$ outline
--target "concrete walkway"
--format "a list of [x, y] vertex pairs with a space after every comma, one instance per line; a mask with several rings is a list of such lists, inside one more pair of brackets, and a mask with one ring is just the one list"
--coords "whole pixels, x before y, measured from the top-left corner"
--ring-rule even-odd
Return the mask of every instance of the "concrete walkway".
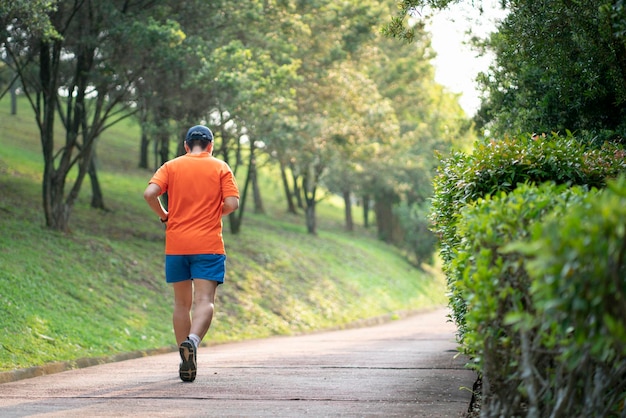
[[442, 309], [371, 327], [320, 333], [295, 337], [280, 337], [200, 348], [198, 358], [198, 377], [194, 383], [183, 383], [178, 378], [179, 353], [169, 353], [90, 367], [0, 384], [0, 417], [125, 417], [298, 417], [302, 416], [399, 417], [463, 417], [469, 405], [475, 374], [464, 368], [465, 359], [457, 355], [453, 325], [446, 320], [446, 310]]

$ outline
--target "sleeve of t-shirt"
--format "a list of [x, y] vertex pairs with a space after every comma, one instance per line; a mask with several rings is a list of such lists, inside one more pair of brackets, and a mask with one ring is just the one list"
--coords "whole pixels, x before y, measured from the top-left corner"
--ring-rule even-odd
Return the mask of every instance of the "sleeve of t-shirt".
[[148, 183], [153, 183], [158, 185], [161, 190], [161, 195], [167, 191], [168, 181], [168, 173], [167, 164], [168, 163], [164, 164], [158, 169]]
[[222, 197], [235, 197], [239, 198], [239, 192], [236, 180], [229, 166], [225, 164], [224, 171], [223, 169], [221, 179]]

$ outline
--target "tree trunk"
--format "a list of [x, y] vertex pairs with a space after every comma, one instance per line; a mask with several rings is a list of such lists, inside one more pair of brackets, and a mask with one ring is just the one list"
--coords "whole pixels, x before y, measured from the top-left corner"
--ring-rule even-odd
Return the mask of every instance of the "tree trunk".
[[[59, 167], [59, 181], [65, 181], [75, 162], [78, 167], [78, 174], [65, 200], [66, 207], [71, 210], [78, 196], [85, 178], [91, 169], [95, 173], [96, 167], [94, 163], [94, 153], [97, 134], [89, 131], [86, 106], [86, 94], [89, 84], [88, 74], [93, 67], [95, 52], [95, 48], [84, 48], [76, 57], [76, 66], [74, 76], [74, 84], [67, 99], [66, 120], [66, 146]], [[96, 99], [95, 116], [99, 114], [103, 100], [101, 96]], [[75, 161], [71, 161], [74, 148], [78, 150], [78, 154], [75, 158]], [[96, 188], [100, 188], [96, 177]], [[102, 199], [101, 190], [97, 191], [101, 194], [98, 198]], [[82, 137], [82, 144], [78, 139]]]
[[65, 178], [55, 170], [54, 145], [54, 126], [56, 107], [56, 103], [58, 99], [57, 93], [58, 67], [61, 48], [58, 42], [51, 43], [41, 42], [40, 47], [40, 60], [39, 77], [41, 84], [41, 92], [37, 94], [37, 100], [41, 107], [36, 108], [44, 161], [44, 172], [42, 186], [42, 193], [44, 212], [47, 227], [60, 231], [68, 231], [70, 208], [66, 207], [64, 200]]
[[176, 156], [181, 156], [185, 154], [186, 152], [184, 146], [186, 135], [187, 129], [188, 128], [184, 127], [180, 129], [180, 133], [176, 139], [177, 143], [176, 150]]
[[386, 198], [389, 196], [377, 196], [374, 203], [374, 208], [376, 216], [376, 222], [378, 230], [378, 238], [388, 243], [393, 242], [393, 216], [391, 199]]
[[[255, 158], [250, 163], [249, 171], [250, 175], [250, 180], [252, 184], [254, 203], [254, 213], [259, 214], [264, 214], [265, 212], [262, 199], [260, 188], [258, 182], [258, 172]], [[251, 148], [254, 147], [251, 143]]]
[[160, 146], [159, 148], [159, 143], [156, 139], [153, 142], [153, 166], [156, 170], [161, 165], [159, 156]]
[[396, 201], [397, 197], [393, 192], [382, 192], [381, 195], [376, 196], [374, 203], [374, 208], [376, 216], [376, 221], [378, 228], [378, 238], [390, 244], [398, 245], [402, 243], [403, 235], [399, 221], [393, 210], [393, 206]]
[[250, 183], [250, 173], [249, 171], [244, 183], [243, 189], [240, 194], [240, 202], [238, 210], [230, 214], [229, 215], [229, 221], [230, 231], [234, 236], [240, 232], [245, 206], [246, 198], [248, 190], [248, 186]]
[[148, 156], [149, 146], [150, 142], [144, 130], [142, 129], [141, 137], [140, 142], [140, 151], [139, 168], [148, 169]]
[[97, 173], [96, 160], [96, 154], [94, 149], [91, 157], [88, 169], [88, 174], [90, 179], [92, 194], [91, 207], [96, 209], [107, 210], [105, 206], [104, 201], [102, 190], [99, 181]]
[[159, 159], [155, 165], [155, 169], [167, 162], [170, 158], [170, 141], [169, 126], [167, 114], [167, 109], [159, 105], [155, 111], [154, 117], [156, 128], [155, 138], [156, 146], [155, 152], [159, 155], [154, 157]]
[[240, 195], [240, 204], [238, 209], [236, 212], [229, 215], [230, 227], [230, 232], [237, 235], [240, 231], [243, 219], [245, 204], [249, 186], [252, 181], [252, 177], [254, 176], [255, 168], [255, 154], [254, 156], [255, 148], [252, 140], [250, 143], [250, 149], [247, 174], [243, 189]]
[[[50, 87], [44, 91], [44, 101], [48, 100], [48, 105], [44, 105], [45, 118], [49, 120], [43, 128], [48, 132], [42, 133], [42, 140], [49, 148], [44, 150], [50, 154], [43, 157], [47, 166], [44, 181], [44, 186], [49, 192], [44, 193], [44, 199], [50, 199], [43, 205], [50, 213], [47, 217], [48, 225], [53, 229], [64, 231], [69, 231], [69, 219], [72, 209], [81, 189], [83, 181], [89, 170], [92, 159], [96, 134], [87, 130], [86, 93], [89, 84], [88, 77], [94, 63], [95, 49], [84, 49], [77, 55], [73, 83], [70, 87], [63, 115], [58, 102], [58, 95], [56, 84], [58, 79], [61, 45], [55, 41], [51, 53], [49, 44], [42, 45], [41, 62], [40, 66], [42, 85]], [[60, 116], [65, 123], [66, 134], [65, 145], [59, 154], [58, 167], [55, 156], [52, 152], [54, 145], [52, 131], [47, 131], [53, 128], [54, 112], [58, 106]], [[76, 178], [66, 197], [64, 193], [67, 176], [75, 165], [78, 168]], [[94, 118], [98, 117], [104, 98], [100, 94], [96, 100], [96, 107], [94, 111]], [[78, 141], [82, 132], [82, 144]]]
[[169, 160], [169, 134], [166, 129], [160, 129], [157, 135], [158, 138], [157, 141], [159, 144], [159, 164], [156, 166], [159, 167], [165, 163]]
[[289, 185], [286, 172], [286, 168], [283, 162], [280, 160], [280, 165], [281, 177], [286, 198], [287, 204], [287, 212], [290, 213], [295, 214], [297, 213], [295, 204], [294, 203], [293, 194]]
[[305, 211], [306, 219], [307, 232], [310, 234], [315, 235], [317, 234], [316, 229], [316, 201], [310, 201], [307, 198], [307, 203]]
[[15, 79], [12, 83], [10, 87], [11, 110], [11, 115], [16, 115], [17, 113], [17, 79]]
[[149, 151], [149, 147], [150, 141], [146, 129], [148, 122], [148, 112], [146, 109], [142, 108], [140, 115], [141, 136], [140, 143], [139, 168], [148, 169]]
[[[17, 89], [19, 77], [19, 74], [16, 70], [13, 78], [10, 82], [9, 88], [10, 98], [10, 115], [17, 115]], [[6, 55], [7, 63], [10, 69], [13, 62], [11, 53]]]
[[[42, 187], [43, 208], [47, 226], [53, 230], [68, 231], [70, 215], [85, 177], [97, 167], [91, 163], [95, 140], [105, 125], [105, 120], [111, 116], [111, 109], [122, 106], [122, 93], [112, 98], [113, 91], [99, 91], [110, 87], [104, 81], [98, 87], [99, 79], [93, 74], [97, 46], [94, 41], [103, 31], [99, 25], [103, 20], [94, 15], [96, 2], [59, 2], [59, 8], [51, 17], [53, 26], [68, 31], [72, 40], [69, 44], [66, 39], [42, 39], [30, 49], [39, 59], [32, 57], [25, 61], [38, 67], [38, 79], [35, 83], [26, 74], [26, 67], [16, 63], [16, 68], [20, 76], [22, 88], [34, 111], [40, 134], [44, 165]], [[54, 131], [56, 116], [62, 123], [66, 133], [64, 144], [55, 145]], [[60, 102], [59, 86], [62, 82], [66, 92], [64, 105]], [[95, 99], [86, 100], [86, 91], [94, 87], [97, 94]], [[66, 184], [71, 171], [73, 181]], [[93, 111], [87, 111], [87, 106], [93, 104]], [[89, 128], [87, 114], [93, 123]], [[111, 107], [102, 112], [105, 104]], [[78, 45], [72, 42], [80, 39]], [[61, 75], [61, 61], [64, 66]]]
[[295, 196], [297, 205], [298, 208], [303, 209], [304, 207], [304, 203], [302, 197], [302, 190], [300, 189], [298, 179], [299, 181], [299, 176], [296, 172], [295, 168], [291, 162], [290, 164], [290, 168], [291, 170], [294, 187], [293, 195]]
[[[303, 178], [302, 190], [304, 191], [304, 199], [306, 204], [305, 209], [305, 214], [307, 230], [308, 234], [317, 235], [316, 226], [316, 178], [313, 178], [313, 173], [308, 173]], [[308, 171], [315, 171], [311, 167]]]
[[363, 214], [364, 226], [365, 228], [369, 228], [369, 223], [370, 203], [370, 199], [369, 195], [365, 195], [362, 197], [363, 201]]
[[347, 231], [354, 231], [354, 225], [352, 213], [352, 207], [351, 194], [349, 190], [344, 190], [343, 193], [344, 204], [345, 216], [345, 226]]
[[240, 214], [242, 210], [241, 206], [236, 212], [233, 212], [228, 215], [230, 231], [233, 235], [237, 235], [240, 232], [242, 220], [240, 216]]

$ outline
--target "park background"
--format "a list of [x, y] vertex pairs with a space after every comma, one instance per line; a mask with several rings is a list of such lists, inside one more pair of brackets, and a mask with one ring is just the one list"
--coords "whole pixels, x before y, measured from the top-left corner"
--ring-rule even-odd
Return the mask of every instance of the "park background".
[[[505, 12], [492, 33], [465, 34], [479, 55], [492, 57], [489, 66], [477, 76], [481, 104], [471, 116], [459, 105], [460, 94], [438, 83], [428, 20], [455, 2], [385, 2], [279, 1], [219, 2], [21, 0], [0, 5], [2, 36], [0, 139], [1, 234], [0, 242], [2, 318], [1, 363], [4, 369], [167, 346], [171, 337], [169, 290], [162, 281], [162, 229], [139, 197], [148, 178], [159, 165], [181, 153], [182, 135], [191, 124], [206, 123], [216, 132], [215, 155], [231, 164], [242, 189], [242, 209], [224, 219], [231, 281], [221, 292], [210, 343], [347, 326], [449, 303], [458, 332], [458, 342], [484, 385], [484, 415], [624, 414], [625, 355], [624, 270], [623, 188], [626, 81], [626, 14], [620, 2], [502, 2]], [[455, 65], [471, 74], [472, 68], [460, 59]]]

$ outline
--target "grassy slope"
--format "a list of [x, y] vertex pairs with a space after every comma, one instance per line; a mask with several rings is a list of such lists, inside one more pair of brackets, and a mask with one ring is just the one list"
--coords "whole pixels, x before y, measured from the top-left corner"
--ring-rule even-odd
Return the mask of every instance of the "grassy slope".
[[[41, 203], [41, 146], [30, 108], [25, 100], [21, 101], [18, 115], [10, 116], [8, 102], [0, 101], [0, 323], [0, 371], [59, 361], [171, 346], [173, 342], [170, 289], [164, 283], [162, 267], [163, 229], [142, 199], [142, 192], [151, 172], [137, 169], [138, 129], [131, 121], [116, 125], [101, 138], [98, 150], [101, 180], [108, 212], [90, 210], [90, 184], [86, 181], [71, 218], [72, 233], [67, 235], [45, 229]], [[227, 283], [219, 288], [213, 327], [206, 339], [213, 343], [347, 326], [357, 320], [445, 304], [444, 281], [439, 275], [416, 270], [409, 265], [398, 251], [372, 238], [368, 231], [344, 232], [341, 227], [343, 210], [329, 198], [319, 208], [319, 236], [306, 235], [303, 217], [286, 215], [276, 177], [267, 169], [262, 179], [267, 216], [246, 212], [241, 233], [233, 237], [224, 225], [228, 257]], [[56, 144], [63, 143], [60, 130]]]

